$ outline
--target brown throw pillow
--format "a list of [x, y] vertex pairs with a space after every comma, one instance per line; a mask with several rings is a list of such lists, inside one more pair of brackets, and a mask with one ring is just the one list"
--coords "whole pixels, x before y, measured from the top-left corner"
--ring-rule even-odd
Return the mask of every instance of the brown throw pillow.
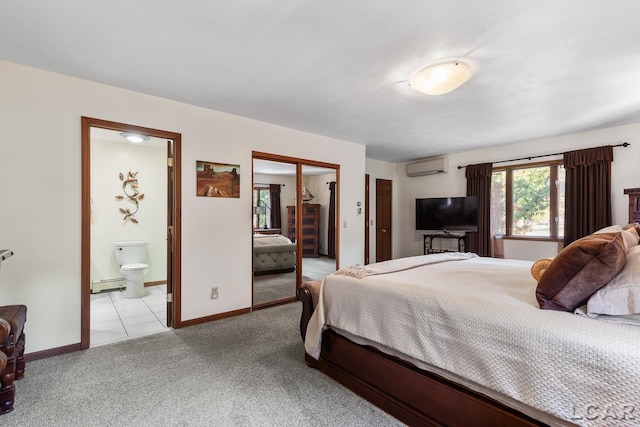
[[561, 251], [554, 259], [541, 277], [536, 290], [536, 295], [540, 308], [563, 311], [572, 311], [576, 308], [586, 303], [590, 296], [610, 281], [623, 268], [626, 258], [626, 249], [621, 232], [611, 233], [593, 234], [582, 238], [572, 243]]

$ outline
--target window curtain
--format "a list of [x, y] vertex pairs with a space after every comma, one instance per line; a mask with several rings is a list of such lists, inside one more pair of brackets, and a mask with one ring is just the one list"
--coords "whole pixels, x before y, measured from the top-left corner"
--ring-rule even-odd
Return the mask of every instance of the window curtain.
[[270, 196], [270, 228], [281, 228], [281, 205], [280, 201], [281, 185], [279, 184], [269, 184]]
[[612, 220], [611, 195], [611, 163], [613, 159], [613, 146], [604, 146], [595, 148], [566, 152], [563, 158], [566, 175], [565, 198], [565, 219], [564, 242], [565, 246], [576, 240], [611, 224]]
[[491, 162], [486, 164], [469, 165], [466, 167], [467, 191], [467, 196], [477, 196], [478, 202], [478, 231], [467, 233], [467, 242], [468, 246], [467, 251], [476, 253], [480, 256], [491, 256], [490, 214], [491, 198], [491, 188], [492, 166]]
[[327, 245], [328, 257], [335, 260], [336, 254], [335, 242], [336, 240], [336, 187], [336, 182], [330, 182], [329, 185], [330, 195], [330, 199], [328, 219], [328, 236]]

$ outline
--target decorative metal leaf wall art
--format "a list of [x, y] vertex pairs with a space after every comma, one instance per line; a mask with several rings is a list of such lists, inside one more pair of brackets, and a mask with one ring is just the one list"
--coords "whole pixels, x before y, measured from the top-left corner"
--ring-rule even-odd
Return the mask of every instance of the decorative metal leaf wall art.
[[138, 181], [136, 177], [139, 172], [133, 172], [129, 171], [126, 177], [121, 173], [119, 173], [119, 178], [122, 183], [122, 189], [125, 195], [126, 196], [119, 195], [115, 196], [115, 199], [121, 201], [129, 201], [135, 205], [135, 211], [128, 208], [119, 208], [119, 210], [122, 215], [125, 222], [128, 220], [136, 224], [140, 222], [135, 218], [135, 214], [139, 211], [139, 202], [144, 199], [144, 194], [139, 192]]

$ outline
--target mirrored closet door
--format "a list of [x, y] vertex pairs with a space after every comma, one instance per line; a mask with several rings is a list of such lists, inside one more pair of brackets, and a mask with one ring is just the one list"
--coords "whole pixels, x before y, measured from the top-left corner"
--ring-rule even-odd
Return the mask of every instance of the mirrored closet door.
[[[301, 216], [300, 221], [302, 263], [301, 267], [302, 273], [302, 282], [313, 280], [319, 280], [336, 270], [336, 199], [337, 195], [336, 178], [336, 170], [323, 167], [302, 164]], [[291, 207], [288, 215], [291, 216], [295, 211]]]
[[253, 307], [295, 298], [296, 286], [296, 266], [297, 262], [295, 237], [292, 241], [287, 235], [287, 206], [295, 205], [296, 197], [296, 164], [259, 159], [253, 159], [252, 229], [253, 233]]
[[297, 287], [306, 280], [319, 280], [336, 270], [338, 255], [338, 231], [337, 227], [338, 211], [339, 168], [335, 165], [254, 152], [253, 169], [252, 221], [253, 291], [253, 308], [262, 308], [295, 300]]

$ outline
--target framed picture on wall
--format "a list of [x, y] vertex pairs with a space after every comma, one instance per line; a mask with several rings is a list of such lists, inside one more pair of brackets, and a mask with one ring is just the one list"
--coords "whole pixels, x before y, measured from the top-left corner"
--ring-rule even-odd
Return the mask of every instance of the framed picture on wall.
[[196, 191], [196, 196], [207, 197], [240, 198], [240, 166], [236, 165], [202, 161], [196, 161], [197, 186]]

